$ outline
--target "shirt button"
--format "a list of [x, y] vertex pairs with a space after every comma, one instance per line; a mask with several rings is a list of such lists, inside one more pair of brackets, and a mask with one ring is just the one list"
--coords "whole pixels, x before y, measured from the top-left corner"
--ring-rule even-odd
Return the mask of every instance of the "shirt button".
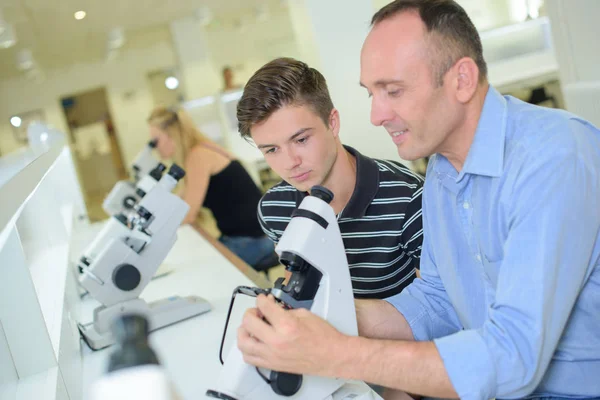
[[463, 207], [464, 209], [468, 209], [470, 208], [470, 204], [469, 203], [465, 201], [464, 203], [463, 201]]
[[476, 257], [477, 261], [480, 262], [482, 261], [482, 258], [480, 254], [477, 254]]

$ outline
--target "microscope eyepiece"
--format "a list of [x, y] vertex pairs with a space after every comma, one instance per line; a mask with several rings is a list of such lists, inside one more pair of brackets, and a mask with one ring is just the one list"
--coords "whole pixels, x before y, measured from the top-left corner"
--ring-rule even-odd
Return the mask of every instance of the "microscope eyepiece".
[[324, 201], [329, 204], [333, 199], [334, 198], [334, 194], [328, 189], [322, 186], [316, 185], [310, 189], [310, 195], [318, 198]]
[[173, 177], [176, 181], [178, 181], [184, 177], [186, 173], [185, 174], [185, 170], [180, 167], [176, 164], [172, 164], [169, 170], [168, 174]]
[[109, 361], [108, 372], [143, 365], [153, 364], [158, 365], [159, 361], [155, 353], [150, 346], [148, 342], [149, 324], [146, 318], [140, 315], [130, 314], [115, 319], [111, 327], [111, 330], [119, 349], [112, 354]]
[[135, 314], [131, 314], [129, 315], [125, 315], [115, 320], [112, 326], [112, 332], [116, 342], [122, 344], [128, 342], [142, 341], [147, 341], [149, 333], [149, 325], [147, 320], [143, 316]]
[[159, 163], [154, 169], [150, 171], [149, 175], [155, 180], [158, 181], [160, 180], [162, 176], [164, 171], [166, 170], [166, 166], [162, 163]]

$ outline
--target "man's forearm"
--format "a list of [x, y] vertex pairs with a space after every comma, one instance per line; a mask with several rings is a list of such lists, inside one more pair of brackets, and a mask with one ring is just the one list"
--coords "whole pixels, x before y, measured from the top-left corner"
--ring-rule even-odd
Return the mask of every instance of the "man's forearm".
[[360, 336], [378, 339], [414, 340], [412, 330], [403, 315], [399, 312], [389, 302], [382, 300], [355, 300], [358, 328]]
[[407, 392], [425, 396], [447, 398], [454, 398], [458, 397], [450, 381], [441, 358], [434, 343], [397, 340], [377, 340], [360, 337], [345, 337], [345, 342], [342, 346], [352, 351], [338, 352], [336, 362], [332, 363], [327, 375], [348, 379], [360, 380]]

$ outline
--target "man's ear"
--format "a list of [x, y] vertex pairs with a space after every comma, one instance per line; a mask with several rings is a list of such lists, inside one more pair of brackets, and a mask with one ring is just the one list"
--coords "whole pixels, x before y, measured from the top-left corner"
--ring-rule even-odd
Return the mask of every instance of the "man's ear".
[[338, 137], [340, 129], [340, 120], [339, 113], [337, 109], [333, 108], [329, 116], [329, 129], [333, 132], [334, 136], [334, 137]]
[[453, 68], [455, 77], [454, 82], [455, 82], [456, 96], [458, 101], [462, 103], [466, 103], [472, 99], [477, 89], [479, 81], [479, 68], [473, 59], [469, 57], [463, 57], [457, 62]]

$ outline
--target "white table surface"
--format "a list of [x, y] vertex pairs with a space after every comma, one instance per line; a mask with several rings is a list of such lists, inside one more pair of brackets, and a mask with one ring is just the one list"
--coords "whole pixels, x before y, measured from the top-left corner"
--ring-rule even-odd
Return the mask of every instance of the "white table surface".
[[[149, 302], [173, 295], [197, 295], [209, 301], [214, 308], [209, 312], [151, 333], [150, 342], [171, 378], [182, 399], [195, 399], [206, 398], [205, 393], [208, 388], [213, 389], [221, 369], [218, 354], [225, 320], [233, 289], [239, 285], [256, 286], [190, 226], [183, 226], [178, 231], [178, 240], [166, 258], [159, 271], [173, 269], [172, 273], [152, 281], [140, 296]], [[88, 399], [90, 385], [105, 372], [109, 355], [114, 351], [114, 346], [98, 351], [91, 351], [87, 345], [82, 344], [83, 362], [83, 398]], [[230, 323], [224, 354], [225, 358], [234, 338], [244, 310], [255, 303], [255, 298], [239, 295], [236, 300]], [[82, 323], [90, 322], [92, 316], [92, 310], [98, 303], [88, 298], [82, 304]]]

